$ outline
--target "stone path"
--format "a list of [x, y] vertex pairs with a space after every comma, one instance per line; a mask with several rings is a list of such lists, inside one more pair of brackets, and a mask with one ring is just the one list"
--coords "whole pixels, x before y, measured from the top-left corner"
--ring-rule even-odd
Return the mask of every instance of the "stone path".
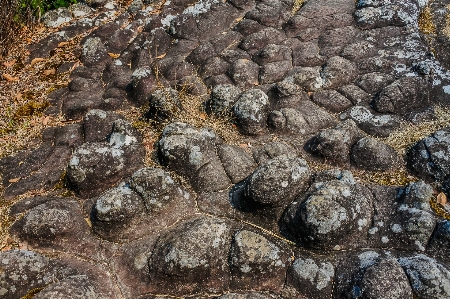
[[[81, 65], [72, 72], [69, 87], [52, 92], [46, 114], [61, 114], [76, 123], [43, 131], [43, 145], [0, 160], [5, 202], [36, 188], [51, 189], [64, 183], [75, 196], [42, 196], [23, 199], [12, 206], [9, 214], [19, 219], [9, 228], [12, 238], [28, 245], [28, 250], [0, 251], [0, 298], [78, 298], [345, 298], [450, 298], [450, 217], [444, 202], [436, 203], [436, 193], [448, 194], [450, 186], [450, 127], [441, 129], [417, 143], [403, 156], [382, 141], [407, 121], [416, 125], [434, 118], [437, 104], [446, 108], [450, 103], [450, 76], [444, 13], [448, 1], [434, 1], [429, 7], [425, 1], [361, 0], [309, 0], [294, 14], [291, 0], [242, 1], [236, 0], [168, 1], [142, 9], [142, 3], [136, 0], [127, 11], [109, 22], [102, 21], [114, 16], [115, 6], [108, 2], [98, 17], [81, 19], [35, 45], [29, 59], [46, 56], [60, 43], [87, 29], [98, 27], [82, 41]], [[251, 148], [228, 143], [211, 129], [176, 121], [185, 108], [179, 91], [201, 98], [208, 114], [232, 117]], [[168, 122], [154, 147], [160, 167], [145, 167], [143, 160], [146, 154], [141, 134], [115, 110], [131, 106], [148, 106], [145, 117], [156, 122]], [[392, 171], [404, 167], [421, 180], [402, 186], [370, 185], [355, 179], [352, 171]], [[430, 40], [419, 30], [418, 21], [424, 9], [432, 10], [438, 34]], [[311, 166], [318, 161], [334, 166], [321, 171]]]

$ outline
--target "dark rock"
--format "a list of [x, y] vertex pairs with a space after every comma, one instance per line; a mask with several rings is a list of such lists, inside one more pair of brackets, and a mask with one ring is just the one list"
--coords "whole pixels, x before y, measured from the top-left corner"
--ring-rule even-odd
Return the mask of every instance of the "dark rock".
[[408, 278], [397, 260], [390, 255], [389, 252], [364, 251], [349, 255], [337, 270], [337, 284], [336, 288], [337, 298], [353, 298], [357, 297], [366, 298], [409, 298], [413, 296], [412, 290], [409, 284]]
[[355, 166], [367, 170], [374, 171], [378, 170], [385, 171], [393, 169], [398, 168], [400, 163], [400, 157], [396, 151], [390, 146], [383, 143], [373, 138], [369, 137], [364, 137], [357, 142], [352, 146], [351, 153], [351, 163]]
[[239, 147], [230, 145], [222, 145], [218, 150], [218, 155], [222, 162], [225, 171], [232, 182], [233, 183], [237, 183], [244, 179], [248, 176], [254, 171], [257, 166], [251, 156], [243, 149]]
[[417, 142], [409, 152], [408, 154], [407, 163], [408, 168], [417, 176], [428, 182], [436, 181], [441, 182], [450, 174], [450, 170], [448, 160], [448, 152], [450, 140], [450, 128], [445, 128], [435, 132], [431, 135]]
[[291, 76], [286, 78], [285, 81], [293, 83], [299, 86], [306, 91], [309, 92], [315, 91], [321, 89], [323, 86], [323, 79], [321, 75], [321, 67], [295, 67], [295, 73]]
[[368, 105], [369, 103], [369, 99], [370, 95], [356, 85], [350, 84], [351, 85], [346, 85], [339, 88], [338, 91], [348, 99], [352, 102], [353, 105], [360, 105], [364, 106], [364, 104]]
[[245, 18], [254, 20], [263, 25], [273, 27], [280, 27], [291, 15], [289, 10], [290, 8], [286, 2], [277, 0], [272, 1], [262, 1], [256, 5], [254, 9], [249, 11], [245, 16]]
[[401, 202], [405, 204], [410, 207], [426, 211], [431, 213], [430, 200], [433, 196], [434, 191], [433, 187], [421, 180], [413, 183], [408, 184], [402, 193], [400, 194]]
[[281, 155], [269, 160], [258, 167], [249, 178], [245, 188], [243, 202], [247, 209], [259, 209], [265, 207], [283, 207], [301, 194], [308, 187], [311, 173], [305, 160], [295, 157], [290, 157], [285, 155]]
[[178, 91], [174, 89], [170, 88], [165, 88], [163, 89], [159, 89], [152, 93], [149, 100], [149, 109], [146, 113], [145, 116], [156, 121], [161, 121], [176, 118], [176, 115], [182, 111], [181, 102], [178, 96]]
[[199, 218], [179, 224], [170, 231], [162, 236], [156, 243], [152, 254], [148, 261], [150, 280], [159, 293], [174, 294], [172, 295], [192, 294], [201, 291], [206, 291], [214, 293], [222, 292], [228, 288], [229, 280], [228, 252], [231, 244], [230, 227], [226, 221], [215, 218]]
[[233, 49], [235, 50], [229, 49], [227, 49], [222, 52], [220, 56], [222, 59], [231, 64], [232, 63], [239, 59], [245, 59], [249, 60], [252, 58], [251, 57], [248, 53], [243, 50], [239, 49]]
[[145, 154], [143, 146], [139, 143], [141, 138], [137, 132], [130, 124], [123, 120], [119, 119], [114, 122], [112, 132], [107, 143], [95, 142], [85, 143], [76, 149], [71, 157], [67, 172], [68, 181], [72, 189], [83, 198], [95, 196], [118, 182], [138, 169], [142, 166], [142, 159]]
[[399, 258], [399, 262], [403, 268], [407, 275], [413, 290], [414, 294], [422, 298], [445, 298], [450, 296], [450, 273], [447, 268], [440, 264], [435, 260], [422, 254], [412, 256]]
[[334, 90], [321, 90], [314, 93], [312, 97], [312, 101], [318, 105], [328, 110], [333, 113], [337, 113], [342, 112], [352, 106], [352, 102], [341, 94]]
[[261, 292], [262, 293], [255, 292], [251, 292], [247, 293], [228, 293], [219, 297], [215, 297], [215, 298], [220, 299], [271, 299], [278, 298], [274, 295], [269, 294], [271, 293]]
[[199, 72], [199, 73], [202, 78], [206, 78], [212, 76], [219, 75], [225, 73], [228, 69], [230, 65], [229, 63], [218, 57], [213, 57], [200, 67]]
[[273, 28], [266, 28], [259, 31], [249, 35], [244, 38], [240, 44], [240, 48], [246, 51], [250, 54], [253, 54], [264, 48], [267, 44], [278, 44], [282, 42], [285, 38], [285, 36], [283, 32]]
[[262, 66], [259, 73], [259, 80], [260, 84], [274, 83], [275, 82], [282, 80], [288, 71], [292, 68], [292, 64], [290, 60], [287, 60], [283, 61], [268, 63]]
[[284, 44], [288, 46], [292, 49], [292, 57], [293, 65], [295, 66], [310, 67], [319, 66], [325, 63], [326, 58], [320, 55], [320, 49], [316, 42], [301, 42], [297, 39], [292, 38], [285, 41]]
[[87, 39], [83, 45], [82, 50], [82, 55], [80, 59], [84, 65], [90, 67], [90, 66], [99, 65], [103, 66], [107, 64], [112, 58], [107, 54], [107, 50], [102, 40], [98, 37], [92, 37]]
[[89, 278], [85, 275], [77, 275], [70, 277], [66, 278], [47, 286], [33, 297], [37, 299], [42, 299], [75, 298], [87, 298], [92, 297], [94, 298], [100, 296], [94, 285], [91, 282]]
[[361, 40], [363, 41], [357, 41], [352, 43], [348, 43], [342, 50], [340, 54], [340, 56], [352, 61], [357, 61], [364, 58], [376, 56], [378, 51], [378, 50], [375, 44], [366, 40]]
[[347, 26], [345, 27], [329, 29], [322, 33], [318, 40], [318, 45], [320, 48], [320, 55], [327, 57], [331, 57], [337, 55], [339, 55], [343, 48], [355, 39], [356, 34], [357, 36], [358, 30], [353, 26]]
[[323, 68], [321, 75], [323, 79], [323, 83], [324, 87], [331, 88], [335, 88], [352, 82], [356, 77], [358, 73], [356, 66], [350, 61], [338, 56], [334, 56], [329, 59], [326, 64]]
[[428, 82], [419, 77], [403, 77], [383, 89], [373, 102], [373, 106], [375, 110], [381, 113], [394, 113], [403, 116], [408, 116], [408, 114], [414, 111], [421, 110], [430, 106], [430, 87]]
[[350, 152], [351, 148], [358, 140], [364, 136], [363, 132], [361, 132], [353, 121], [348, 120], [339, 124], [335, 127], [322, 131], [309, 142], [309, 149], [311, 152], [324, 158], [328, 161], [339, 164], [350, 163]]
[[258, 77], [260, 68], [257, 64], [250, 60], [242, 59], [238, 59], [231, 65], [228, 71], [228, 74], [232, 80], [238, 87], [243, 88], [250, 88], [254, 86], [259, 84]]
[[217, 191], [227, 188], [230, 182], [226, 174], [216, 153], [216, 146], [220, 144], [221, 140], [216, 136], [214, 132], [205, 128], [198, 130], [184, 123], [172, 123], [164, 128], [162, 135], [158, 143], [159, 155], [162, 164], [182, 175], [187, 176], [195, 191], [200, 192]]
[[207, 88], [203, 82], [199, 77], [195, 76], [187, 76], [183, 78], [177, 83], [177, 89], [180, 91], [184, 91], [189, 94], [191, 95], [198, 96], [205, 96], [208, 92]]
[[213, 113], [217, 115], [221, 115], [225, 116], [230, 114], [233, 106], [238, 99], [241, 92], [239, 88], [231, 84], [223, 84], [219, 85], [216, 85], [211, 92], [210, 100], [207, 103], [207, 108]]
[[263, 236], [254, 232], [246, 230], [241, 230], [235, 234], [231, 245], [230, 254], [231, 288], [240, 289], [246, 289], [279, 291], [283, 285], [285, 280], [285, 274], [288, 264], [289, 252], [281, 247], [270, 241]]
[[270, 160], [279, 156], [284, 155], [290, 157], [296, 157], [297, 155], [296, 150], [292, 147], [285, 143], [279, 142], [268, 142], [261, 146], [253, 149], [253, 157], [258, 164], [263, 164]]
[[156, 77], [153, 73], [153, 70], [149, 67], [140, 67], [133, 72], [131, 76], [131, 86], [130, 95], [135, 102], [141, 105], [148, 104], [149, 96], [151, 94], [158, 88], [158, 81]]
[[266, 46], [260, 51], [253, 56], [253, 60], [259, 64], [259, 65], [263, 65], [274, 62], [278, 62], [288, 60], [292, 60], [292, 50], [287, 47], [282, 45], [269, 44]]
[[296, 291], [307, 298], [315, 299], [324, 298], [331, 296], [333, 289], [333, 282], [335, 275], [335, 266], [331, 263], [329, 258], [308, 255], [304, 256], [302, 255], [294, 260], [287, 273], [287, 285], [291, 286], [296, 289]]
[[262, 25], [258, 22], [250, 19], [244, 19], [238, 23], [234, 29], [243, 35], [246, 36], [256, 33], [267, 27]]
[[340, 115], [340, 120], [351, 119], [357, 124], [359, 128], [366, 132], [366, 133], [376, 137], [387, 137], [394, 131], [400, 127], [400, 118], [394, 115], [380, 115], [374, 114], [367, 108], [363, 106], [354, 106], [347, 111]]
[[95, 109], [91, 109], [85, 116], [83, 120], [84, 142], [102, 142], [106, 141], [108, 136], [112, 130], [114, 121], [122, 118], [121, 116], [112, 112]]
[[300, 246], [308, 248], [334, 250], [338, 250], [363, 247], [366, 241], [366, 236], [371, 222], [372, 212], [372, 193], [366, 188], [361, 185], [348, 183], [342, 180], [331, 180], [324, 182], [317, 182], [313, 183], [305, 195], [300, 197], [288, 207], [285, 214], [282, 219], [281, 231], [285, 236], [294, 241]]
[[388, 85], [394, 81], [394, 77], [392, 75], [383, 73], [376, 72], [374, 73], [370, 73], [362, 75], [357, 81], [356, 84], [365, 91], [369, 94], [374, 95], [379, 92], [382, 88]]
[[234, 105], [233, 110], [240, 128], [245, 134], [252, 135], [260, 134], [265, 132], [266, 127], [266, 123], [268, 111], [269, 101], [268, 96], [262, 91], [258, 89], [251, 89], [241, 94], [238, 100]]

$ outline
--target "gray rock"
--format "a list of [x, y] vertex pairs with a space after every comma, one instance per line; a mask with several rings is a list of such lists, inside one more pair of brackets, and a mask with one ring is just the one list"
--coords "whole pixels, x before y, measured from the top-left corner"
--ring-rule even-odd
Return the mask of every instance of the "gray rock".
[[73, 17], [71, 12], [70, 10], [64, 7], [62, 7], [57, 9], [48, 11], [47, 13], [43, 15], [42, 19], [45, 26], [52, 28], [56, 28], [63, 24], [71, 21]]
[[91, 283], [89, 278], [85, 275], [75, 275], [58, 281], [48, 286], [47, 286], [33, 297], [37, 299], [55, 299], [62, 298], [81, 299], [85, 298], [94, 299], [98, 299], [107, 298], [106, 296], [102, 296], [102, 294], [98, 294], [95, 286]]
[[369, 137], [364, 137], [356, 142], [352, 147], [351, 152], [351, 163], [355, 166], [362, 169], [373, 171], [379, 170], [384, 171], [393, 169], [399, 167], [401, 159], [399, 155], [394, 148], [379, 141], [373, 138]]
[[226, 173], [233, 183], [237, 183], [244, 179], [248, 176], [254, 171], [257, 166], [255, 162], [249, 154], [242, 148], [237, 146], [227, 145], [222, 145], [218, 150], [218, 155], [221, 160]]
[[385, 299], [392, 298], [411, 298], [413, 294], [408, 278], [397, 260], [391, 256], [389, 252], [366, 251], [355, 253], [347, 257], [337, 270], [337, 298], [371, 298], [369, 299], [381, 298]]
[[308, 186], [311, 174], [308, 165], [305, 160], [295, 157], [290, 157], [285, 155], [281, 155], [266, 162], [258, 167], [249, 178], [245, 193], [246, 198], [257, 206], [274, 206], [272, 207], [284, 206], [300, 195]]
[[440, 264], [435, 260], [422, 254], [412, 256], [399, 258], [399, 262], [408, 276], [413, 290], [416, 295], [421, 298], [440, 299], [448, 298], [450, 295], [450, 273], [447, 268]]
[[400, 127], [400, 119], [398, 116], [386, 114], [382, 115], [377, 115], [373, 113], [367, 108], [363, 106], [354, 106], [347, 111], [340, 115], [340, 120], [351, 119], [355, 121], [359, 128], [366, 132], [366, 133], [376, 137], [387, 137], [395, 130]]
[[287, 273], [287, 285], [291, 286], [296, 289], [296, 291], [307, 298], [315, 299], [326, 298], [332, 295], [333, 287], [333, 281], [335, 277], [335, 266], [327, 259], [321, 256], [308, 256], [300, 256], [294, 260]]
[[142, 0], [133, 0], [131, 4], [128, 7], [128, 12], [133, 13], [135, 13], [142, 9], [142, 8], [144, 4]]
[[107, 50], [102, 40], [98, 37], [89, 37], [84, 43], [82, 47], [82, 54], [80, 58], [84, 65], [89, 66], [98, 65], [102, 64], [103, 65], [107, 63], [107, 61], [112, 59], [107, 54]]
[[260, 70], [259, 76], [259, 80], [260, 84], [265, 84], [274, 83], [279, 81], [283, 79], [286, 74], [292, 67], [292, 62], [289, 60], [283, 60], [285, 61], [274, 62], [268, 63], [262, 66]]
[[433, 187], [421, 180], [418, 181], [413, 183], [409, 183], [404, 190], [400, 195], [401, 201], [410, 207], [420, 209], [431, 213], [430, 200], [433, 196], [434, 191]]
[[283, 285], [285, 280], [285, 274], [288, 264], [289, 252], [278, 246], [261, 235], [251, 231], [245, 230], [241, 230], [235, 234], [231, 245], [230, 254], [231, 288], [242, 289], [246, 289], [279, 291]]
[[238, 99], [241, 92], [239, 88], [231, 84], [222, 84], [215, 86], [211, 92], [210, 100], [207, 102], [207, 106], [211, 111], [213, 113], [218, 115], [222, 115], [226, 116], [230, 113], [233, 106]]
[[183, 123], [172, 123], [164, 128], [162, 135], [158, 143], [159, 157], [163, 165], [176, 172], [187, 177], [194, 189], [199, 192], [203, 192], [216, 191], [224, 189], [231, 183], [216, 153], [216, 148], [221, 142], [214, 132], [205, 128], [198, 130], [187, 124]]
[[138, 133], [130, 124], [123, 120], [119, 119], [114, 122], [112, 132], [109, 136], [108, 142], [88, 142], [75, 149], [70, 160], [67, 170], [67, 176], [70, 188], [76, 192], [82, 197], [92, 197], [99, 194], [135, 171], [140, 168], [143, 164], [142, 160], [145, 154], [145, 150], [140, 142], [141, 137]]
[[224, 295], [215, 298], [220, 299], [271, 299], [278, 298], [274, 295], [272, 295], [265, 292], [257, 293], [259, 292], [251, 292], [247, 293], [228, 293]]
[[72, 14], [73, 17], [76, 18], [84, 16], [87, 16], [93, 13], [94, 11], [93, 9], [88, 6], [81, 3], [77, 3], [77, 4], [70, 5], [68, 9]]
[[250, 60], [246, 59], [237, 59], [230, 67], [227, 72], [229, 76], [234, 83], [236, 85], [240, 88], [245, 89], [253, 87], [259, 84], [259, 79], [258, 79], [260, 67], [254, 62]]
[[106, 141], [108, 136], [111, 132], [113, 125], [114, 121], [122, 118], [121, 116], [112, 112], [100, 110], [101, 109], [92, 109], [84, 116], [83, 120], [84, 142], [102, 142]]
[[321, 90], [314, 93], [312, 97], [312, 101], [318, 105], [324, 108], [333, 113], [339, 113], [344, 111], [352, 106], [352, 102], [344, 96], [334, 90]]
[[179, 295], [196, 293], [202, 291], [206, 291], [214, 293], [222, 292], [228, 287], [229, 277], [228, 255], [231, 243], [230, 228], [229, 224], [225, 221], [217, 218], [198, 218], [193, 220], [179, 224], [169, 232], [161, 236], [155, 245], [153, 253], [148, 261], [149, 273], [149, 278], [152, 282], [159, 293], [163, 293], [175, 295]]
[[358, 73], [356, 66], [350, 61], [344, 58], [338, 56], [334, 56], [329, 59], [321, 72], [321, 76], [323, 80], [323, 86], [327, 88], [336, 88], [350, 83], [357, 77]]
[[237, 123], [238, 123], [241, 130], [246, 134], [251, 135], [255, 135], [260, 134], [265, 132], [266, 128], [266, 124], [268, 112], [269, 102], [268, 96], [262, 91], [258, 89], [250, 89], [240, 95], [239, 100], [235, 104], [233, 108]]
[[282, 45], [268, 44], [268, 45], [263, 48], [263, 49], [253, 56], [253, 60], [260, 65], [265, 65], [269, 63], [284, 61], [288, 61], [292, 60], [292, 51], [291, 49], [287, 47]]
[[257, 147], [252, 150], [253, 157], [258, 164], [260, 165], [267, 162], [269, 160], [277, 157], [282, 155], [286, 155], [288, 157], [298, 157], [295, 149], [289, 145], [285, 143], [281, 142], [268, 142], [261, 146], [262, 147]]
[[448, 164], [450, 144], [450, 128], [449, 127], [436, 131], [431, 135], [417, 142], [409, 152], [407, 159], [407, 165], [412, 172], [419, 177], [428, 182], [436, 181], [441, 182], [450, 174], [450, 164]]
[[350, 162], [350, 154], [351, 148], [358, 140], [364, 136], [363, 132], [359, 130], [355, 123], [351, 120], [347, 120], [337, 125], [336, 127], [324, 130], [317, 135], [309, 142], [308, 147], [311, 152], [326, 159], [328, 161], [338, 164], [345, 164]]
[[323, 87], [323, 79], [320, 73], [321, 69], [320, 67], [302, 67], [300, 68], [295, 68], [295, 72], [292, 76], [285, 79], [285, 81], [293, 83], [299, 86], [308, 92], [315, 91]]
[[394, 77], [392, 75], [378, 72], [374, 72], [372, 73], [364, 74], [357, 80], [356, 84], [365, 91], [369, 94], [374, 95], [379, 92], [382, 88], [390, 84], [394, 81]]
[[370, 191], [364, 187], [358, 184], [350, 184], [342, 180], [331, 180], [329, 181], [313, 183], [305, 195], [298, 198], [287, 208], [286, 212], [281, 221], [282, 222], [281, 231], [285, 236], [294, 241], [300, 246], [308, 248], [334, 250], [338, 250], [363, 247], [366, 241], [366, 236], [371, 222], [372, 212], [372, 195]]

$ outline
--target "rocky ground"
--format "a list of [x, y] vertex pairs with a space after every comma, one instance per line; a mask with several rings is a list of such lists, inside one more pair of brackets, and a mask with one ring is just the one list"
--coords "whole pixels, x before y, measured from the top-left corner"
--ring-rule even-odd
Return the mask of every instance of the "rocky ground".
[[61, 63], [59, 72], [70, 74], [70, 84], [48, 94], [43, 117], [62, 117], [58, 126], [46, 126], [35, 146], [0, 159], [4, 209], [9, 215], [2, 225], [6, 238], [0, 256], [0, 298], [383, 298], [450, 298], [450, 209], [445, 200], [450, 191], [450, 124], [447, 110], [450, 105], [450, 1], [406, 0], [309, 0], [303, 3], [286, 0], [174, 0], [157, 3], [132, 2], [125, 12], [111, 2], [97, 0], [46, 14], [44, 24], [55, 32], [31, 46], [27, 64], [38, 63], [85, 32], [76, 61]]

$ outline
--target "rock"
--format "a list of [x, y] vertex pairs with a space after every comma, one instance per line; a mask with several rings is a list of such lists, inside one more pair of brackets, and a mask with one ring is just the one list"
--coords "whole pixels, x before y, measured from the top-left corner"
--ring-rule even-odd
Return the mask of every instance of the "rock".
[[345, 85], [339, 88], [338, 91], [339, 92], [344, 96], [351, 101], [353, 105], [360, 105], [364, 106], [364, 104], [368, 105], [370, 95], [363, 90], [357, 86], [352, 84], [348, 84], [350, 85]]
[[262, 66], [260, 70], [259, 76], [259, 80], [260, 84], [264, 84], [273, 83], [280, 81], [292, 67], [292, 62], [288, 60], [284, 60], [286, 61], [283, 61], [268, 63]]
[[102, 142], [106, 141], [109, 134], [110, 134], [113, 127], [113, 123], [117, 120], [122, 118], [121, 116], [112, 112], [100, 110], [101, 109], [92, 109], [84, 116], [83, 120], [84, 142]]
[[82, 47], [82, 54], [80, 58], [83, 64], [87, 66], [100, 65], [105, 65], [112, 58], [107, 54], [107, 50], [102, 40], [98, 37], [89, 37], [84, 43]]
[[45, 26], [52, 28], [56, 28], [63, 24], [71, 21], [72, 19], [72, 14], [70, 10], [64, 7], [61, 7], [54, 10], [51, 10], [44, 14], [42, 17], [43, 22]]
[[356, 67], [353, 63], [346, 59], [338, 56], [334, 56], [329, 59], [326, 64], [323, 68], [321, 75], [323, 82], [323, 86], [327, 88], [334, 88], [342, 86], [351, 83], [356, 77], [358, 73]]
[[[278, 44], [284, 40], [285, 36], [283, 32], [279, 30], [269, 27], [256, 32], [249, 35], [245, 37], [242, 41], [239, 46], [242, 49], [246, 51], [250, 54], [254, 54], [265, 47], [266, 45], [271, 44]], [[241, 33], [245, 35], [242, 31]]]
[[267, 206], [278, 207], [284, 206], [300, 195], [308, 186], [311, 173], [305, 160], [295, 157], [290, 157], [285, 155], [281, 155], [266, 162], [258, 167], [248, 179], [248, 183], [245, 190], [246, 204], [255, 208]]
[[152, 254], [148, 261], [149, 273], [150, 280], [159, 293], [163, 293], [176, 295], [191, 294], [201, 291], [206, 291], [214, 293], [223, 292], [227, 287], [230, 279], [229, 275], [228, 256], [231, 241], [230, 234], [230, 226], [226, 221], [215, 218], [199, 218], [179, 224], [169, 232], [163, 235], [156, 243]]
[[307, 255], [298, 257], [294, 260], [287, 273], [287, 285], [291, 286], [296, 289], [296, 291], [307, 298], [315, 299], [324, 298], [331, 296], [333, 289], [333, 281], [335, 277], [335, 266], [327, 259], [321, 256], [320, 257]]
[[95, 196], [134, 172], [143, 165], [142, 160], [145, 154], [145, 150], [140, 143], [140, 137], [136, 130], [126, 121], [120, 119], [115, 121], [114, 120], [112, 132], [109, 137], [108, 143], [96, 142], [88, 142], [75, 149], [70, 160], [67, 172], [67, 176], [70, 188], [82, 197], [91, 197]]
[[131, 4], [128, 7], [128, 12], [133, 13], [135, 13], [142, 9], [142, 8], [144, 4], [142, 0], [133, 0]]
[[72, 14], [73, 17], [76, 18], [89, 15], [93, 13], [94, 11], [93, 9], [86, 5], [80, 4], [82, 3], [78, 3], [76, 4], [70, 5], [68, 9]]
[[413, 183], [409, 183], [403, 191], [399, 195], [401, 199], [401, 202], [405, 204], [410, 207], [426, 211], [431, 213], [430, 200], [433, 196], [434, 191], [433, 187], [421, 180]]
[[393, 113], [407, 117], [412, 113], [416, 111], [421, 111], [430, 106], [430, 87], [428, 82], [419, 77], [404, 77], [385, 87], [373, 101], [373, 106], [375, 110], [381, 113]]
[[247, 293], [228, 293], [219, 297], [215, 297], [218, 299], [253, 299], [251, 298], [258, 299], [271, 299], [276, 298], [276, 296], [263, 292], [260, 293], [256, 292], [251, 292]]
[[244, 17], [250, 19], [257, 21], [261, 24], [267, 26], [276, 27], [280, 27], [290, 16], [288, 8], [288, 4], [282, 1], [272, 1], [268, 2], [257, 3], [256, 7], [248, 12]]
[[146, 113], [145, 116], [152, 119], [156, 121], [161, 121], [169, 119], [174, 119], [178, 113], [180, 113], [182, 109], [180, 97], [179, 99], [178, 95], [178, 91], [174, 89], [170, 88], [166, 88], [157, 90], [151, 94], [149, 101], [149, 109]]
[[222, 145], [218, 151], [218, 155], [221, 160], [226, 173], [233, 183], [237, 183], [244, 179], [248, 176], [254, 171], [257, 166], [252, 158], [245, 150], [240, 147], [229, 145]]
[[258, 77], [260, 68], [257, 64], [250, 60], [244, 59], [238, 59], [231, 65], [228, 71], [228, 75], [229, 75], [234, 84], [243, 89], [250, 88], [254, 86], [259, 84]]
[[296, 72], [292, 76], [285, 79], [285, 81], [293, 83], [299, 86], [305, 90], [305, 91], [310, 92], [318, 90], [323, 87], [323, 79], [320, 73], [321, 69], [320, 67], [303, 67], [301, 68], [295, 68]]
[[281, 231], [283, 235], [294, 241], [301, 247], [318, 249], [337, 250], [364, 247], [365, 239], [370, 225], [372, 214], [372, 195], [370, 191], [364, 187], [358, 184], [350, 184], [342, 180], [331, 180], [329, 181], [313, 183], [305, 195], [298, 198], [288, 207], [282, 219]]
[[439, 182], [443, 182], [446, 177], [450, 174], [450, 170], [448, 161], [450, 138], [450, 126], [441, 130], [436, 131], [431, 135], [417, 142], [409, 152], [407, 158], [407, 166], [417, 176], [428, 182], [438, 181]]
[[354, 106], [348, 110], [340, 115], [340, 120], [351, 119], [357, 124], [359, 128], [366, 132], [366, 133], [376, 137], [387, 137], [395, 130], [400, 127], [400, 118], [394, 115], [378, 115], [374, 114], [367, 108], [363, 106]]
[[288, 144], [281, 142], [268, 142], [260, 147], [254, 148], [252, 152], [254, 160], [260, 165], [265, 163], [269, 160], [277, 157], [283, 155], [292, 158], [297, 156], [296, 150]]
[[230, 254], [231, 288], [242, 289], [268, 290], [279, 291], [284, 283], [286, 269], [288, 265], [289, 252], [283, 249], [267, 239], [263, 236], [254, 232], [246, 230], [241, 230], [235, 234], [231, 245]]
[[40, 299], [47, 299], [70, 298], [78, 299], [85, 298], [106, 298], [99, 294], [95, 286], [91, 283], [89, 278], [85, 275], [77, 275], [75, 276], [69, 277], [58, 281], [46, 287], [35, 295], [33, 298]]
[[379, 170], [384, 171], [390, 170], [396, 168], [398, 168], [401, 160], [399, 155], [392, 147], [381, 142], [373, 138], [369, 137], [364, 137], [356, 142], [352, 147], [351, 152], [351, 163], [355, 166], [362, 169], [373, 171]]
[[416, 295], [422, 298], [445, 298], [450, 296], [450, 273], [447, 268], [440, 264], [435, 260], [422, 254], [420, 254], [407, 257], [399, 258], [399, 262], [408, 276], [413, 290]]
[[408, 278], [397, 260], [388, 254], [389, 252], [366, 251], [350, 254], [337, 270], [337, 284], [336, 288], [337, 298], [349, 298], [350, 293], [353, 297], [370, 298], [409, 298], [413, 296], [413, 293], [409, 283]]
[[364, 74], [357, 80], [356, 84], [362, 89], [369, 94], [374, 95], [378, 93], [383, 87], [387, 86], [393, 82], [394, 81], [394, 77], [392, 75], [378, 72], [374, 72], [372, 73]]
[[324, 158], [328, 161], [338, 164], [345, 164], [350, 162], [350, 154], [351, 148], [359, 139], [363, 137], [363, 132], [359, 130], [355, 123], [351, 120], [347, 120], [335, 126], [337, 127], [324, 130], [310, 140], [307, 148], [313, 153]]
[[225, 116], [231, 113], [231, 109], [237, 100], [241, 92], [239, 88], [231, 84], [222, 84], [215, 86], [211, 92], [210, 100], [207, 102], [207, 106], [211, 111], [213, 113], [217, 115], [221, 115]]
[[268, 107], [269, 103], [268, 96], [262, 91], [258, 89], [251, 89], [241, 94], [238, 100], [235, 104], [233, 108], [237, 123], [238, 123], [240, 128], [245, 134], [250, 135], [255, 135], [260, 134], [264, 132], [266, 128], [266, 122], [268, 111]]
[[185, 123], [172, 123], [165, 127], [158, 143], [158, 154], [162, 164], [182, 175], [187, 177], [195, 190], [199, 192], [205, 192], [222, 190], [227, 188], [230, 182], [226, 174], [216, 153], [216, 148], [221, 142], [214, 132], [205, 128], [198, 130]]
[[318, 105], [328, 110], [333, 113], [339, 113], [344, 111], [352, 106], [352, 102], [344, 96], [334, 90], [321, 90], [314, 93], [312, 97], [312, 101]]
[[286, 46], [273, 44], [269, 44], [253, 56], [253, 60], [260, 65], [265, 65], [269, 63], [285, 61], [292, 61], [292, 50]]

